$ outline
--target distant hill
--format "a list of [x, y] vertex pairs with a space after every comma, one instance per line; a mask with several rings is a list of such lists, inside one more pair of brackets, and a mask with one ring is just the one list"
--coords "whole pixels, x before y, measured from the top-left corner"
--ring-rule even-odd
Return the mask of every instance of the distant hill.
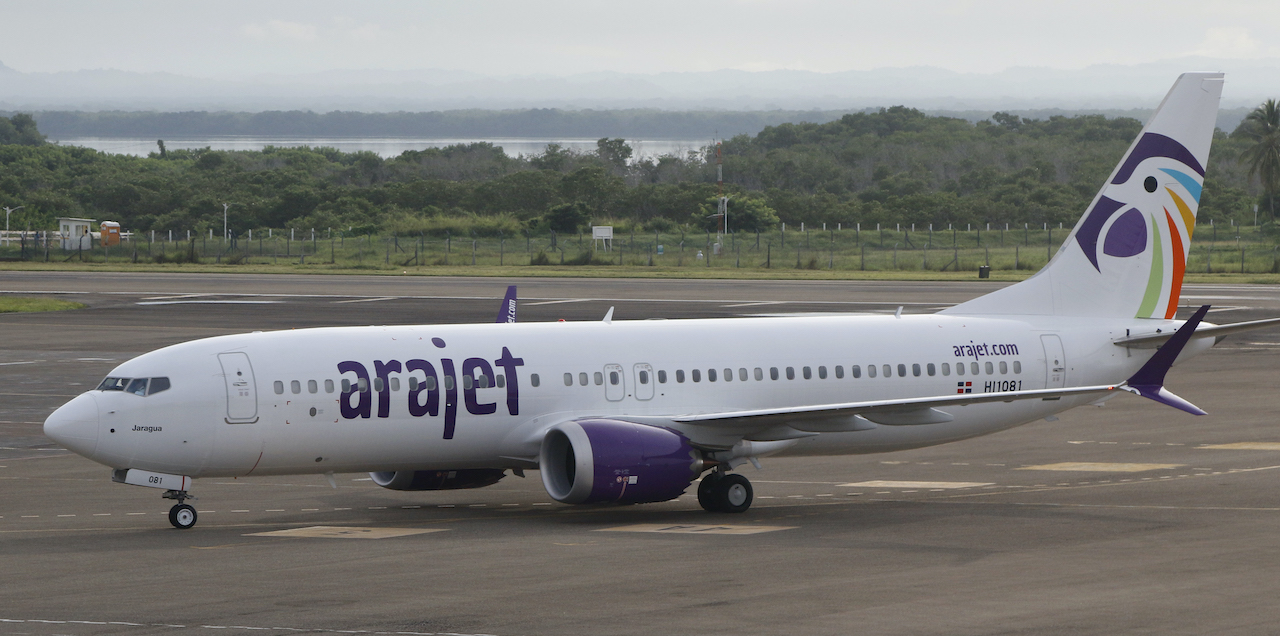
[[[526, 109], [522, 110], [467, 110], [420, 112], [371, 113], [336, 111], [322, 114], [308, 111], [218, 112], [38, 111], [32, 114], [41, 131], [54, 140], [93, 137], [125, 137], [179, 140], [183, 139], [238, 136], [314, 138], [373, 137], [403, 137], [449, 139], [545, 138], [550, 139], [617, 137], [635, 140], [731, 138], [741, 134], [755, 135], [767, 127], [787, 123], [828, 123], [850, 112], [874, 112], [879, 109], [788, 111], [673, 111], [653, 109], [599, 110]], [[1128, 117], [1144, 122], [1153, 109], [1111, 110], [1011, 109], [1004, 111], [1039, 121], [1055, 116], [1101, 114], [1109, 118]], [[925, 111], [931, 115], [954, 117], [976, 122], [991, 118], [993, 110], [967, 110], [963, 111]], [[1237, 108], [1221, 110], [1218, 124], [1225, 132], [1233, 131], [1250, 109]]]
[[1234, 60], [1189, 57], [1135, 65], [1097, 65], [1074, 70], [1017, 67], [994, 73], [960, 73], [932, 67], [889, 68], [829, 73], [787, 70], [752, 72], [731, 70], [657, 74], [593, 73], [563, 76], [491, 76], [436, 69], [405, 71], [355, 70], [293, 75], [263, 75], [227, 78], [202, 78], [163, 73], [138, 73], [106, 69], [48, 73], [25, 73], [0, 65], [0, 109], [95, 111], [123, 110], [252, 112], [285, 110], [388, 112], [481, 109], [631, 110], [636, 109], [682, 110], [847, 111], [902, 104], [924, 110], [983, 111], [1059, 108], [1075, 112], [1154, 107], [1179, 73], [1190, 70], [1223, 70], [1229, 74], [1222, 105], [1229, 108], [1253, 106], [1279, 91], [1280, 59]]

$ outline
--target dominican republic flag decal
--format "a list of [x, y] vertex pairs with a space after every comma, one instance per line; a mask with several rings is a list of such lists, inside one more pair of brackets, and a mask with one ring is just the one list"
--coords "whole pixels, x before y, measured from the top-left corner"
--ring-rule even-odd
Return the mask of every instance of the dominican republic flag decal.
[[957, 393], [960, 394], [972, 393], [972, 382], [957, 382]]

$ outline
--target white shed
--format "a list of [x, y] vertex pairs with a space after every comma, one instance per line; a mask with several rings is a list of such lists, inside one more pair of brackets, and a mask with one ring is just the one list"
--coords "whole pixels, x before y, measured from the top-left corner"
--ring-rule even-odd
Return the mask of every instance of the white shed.
[[61, 240], [62, 250], [92, 249], [93, 245], [91, 229], [91, 224], [97, 220], [92, 219], [63, 217], [57, 219]]

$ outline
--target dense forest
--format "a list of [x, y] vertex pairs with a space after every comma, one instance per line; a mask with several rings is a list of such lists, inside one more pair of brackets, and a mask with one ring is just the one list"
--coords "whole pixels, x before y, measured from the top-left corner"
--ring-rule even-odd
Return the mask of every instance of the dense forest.
[[[712, 146], [687, 155], [636, 159], [622, 138], [601, 138], [595, 152], [581, 153], [554, 146], [535, 156], [509, 157], [492, 144], [478, 143], [407, 152], [386, 160], [372, 153], [344, 153], [328, 148], [271, 148], [242, 152], [166, 150], [163, 142], [145, 159], [45, 143], [29, 116], [0, 117], [0, 205], [24, 208], [12, 214], [13, 228], [49, 229], [57, 215], [116, 220], [130, 230], [197, 230], [222, 226], [224, 203], [232, 203], [229, 222], [234, 234], [264, 228], [332, 228], [336, 230], [491, 236], [552, 229], [566, 231], [591, 223], [660, 231], [711, 227], [716, 195], [716, 149]], [[1137, 120], [1097, 115], [1030, 120], [1003, 112], [975, 124], [961, 119], [929, 116], [911, 108], [897, 107], [853, 114], [825, 123], [782, 124], [727, 139], [721, 148], [731, 230], [767, 229], [778, 224], [973, 224], [1074, 223], [1141, 126]], [[1251, 221], [1258, 193], [1239, 157], [1250, 141], [1238, 131], [1216, 133], [1199, 219]]]

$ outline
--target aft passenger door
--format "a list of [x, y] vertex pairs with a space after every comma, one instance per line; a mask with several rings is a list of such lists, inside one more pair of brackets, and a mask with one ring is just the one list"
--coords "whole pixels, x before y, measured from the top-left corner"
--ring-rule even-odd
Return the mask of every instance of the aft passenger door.
[[634, 375], [635, 389], [634, 393], [637, 400], [649, 400], [653, 398], [654, 394], [654, 381], [652, 365], [645, 363], [634, 364]]
[[607, 364], [604, 368], [606, 396], [609, 401], [620, 401], [626, 396], [625, 381], [623, 373], [623, 367], [618, 364]]
[[1054, 334], [1042, 334], [1041, 338], [1046, 358], [1046, 388], [1064, 388], [1066, 384], [1066, 369], [1064, 349], [1060, 337]]

